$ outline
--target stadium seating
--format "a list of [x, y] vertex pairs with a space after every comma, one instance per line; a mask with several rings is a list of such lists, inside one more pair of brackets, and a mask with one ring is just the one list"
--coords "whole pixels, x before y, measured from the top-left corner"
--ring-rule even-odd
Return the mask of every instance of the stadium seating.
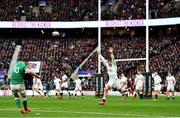
[[51, 0], [44, 2], [42, 2], [38, 0], [12, 0], [14, 1], [8, 0], [1, 0], [0, 3], [0, 20], [3, 21], [93, 21], [97, 20], [97, 16], [98, 12], [97, 11], [98, 9], [97, 4], [98, 6], [97, 0]]
[[155, 18], [165, 18], [178, 17], [180, 16], [180, 12], [179, 11], [180, 9], [179, 5], [180, 7], [180, 2], [179, 1], [169, 0], [150, 0], [149, 2], [150, 6], [149, 4], [150, 9], [149, 7], [150, 11], [150, 18], [154, 19]]
[[102, 4], [102, 11], [101, 16], [102, 20], [120, 20], [141, 19], [145, 19], [146, 17], [146, 1], [144, 0], [104, 0], [104, 2]]
[[15, 46], [15, 42], [11, 39], [4, 38], [0, 38], [0, 70], [4, 70], [8, 71], [12, 57], [12, 56], [14, 52]]
[[41, 61], [43, 62], [42, 67], [42, 72], [41, 74], [44, 81], [47, 81], [52, 80], [56, 72], [57, 73], [61, 75], [64, 70], [70, 74], [75, 70], [88, 55], [96, 48], [97, 44], [97, 40], [93, 38], [77, 38], [70, 38], [68, 39], [23, 39], [22, 44], [23, 46], [21, 51], [19, 55], [19, 60], [20, 60], [24, 57], [26, 57], [33, 61]]

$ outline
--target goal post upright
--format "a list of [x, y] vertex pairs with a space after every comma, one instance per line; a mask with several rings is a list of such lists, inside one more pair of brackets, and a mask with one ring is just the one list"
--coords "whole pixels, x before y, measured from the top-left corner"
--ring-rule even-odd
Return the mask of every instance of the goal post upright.
[[146, 0], [146, 72], [149, 72], [149, 22], [148, 24], [149, 18], [149, 0]]

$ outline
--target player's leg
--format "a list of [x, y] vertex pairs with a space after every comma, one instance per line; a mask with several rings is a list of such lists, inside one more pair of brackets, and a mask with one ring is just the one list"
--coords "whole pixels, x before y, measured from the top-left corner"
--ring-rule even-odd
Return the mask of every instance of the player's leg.
[[71, 99], [71, 94], [67, 85], [65, 89], [66, 90], [68, 94], [70, 99]]
[[143, 96], [143, 91], [142, 88], [139, 92], [139, 96], [141, 100]]
[[25, 91], [25, 87], [22, 83], [22, 85], [20, 85], [20, 91], [19, 92], [22, 97], [23, 101], [23, 106], [25, 111], [30, 112], [31, 111], [27, 106], [27, 99]]
[[78, 92], [77, 87], [75, 87], [74, 92], [74, 98], [77, 98], [77, 90]]
[[167, 100], [169, 100], [170, 94], [170, 88], [171, 87], [167, 86], [166, 94], [167, 98]]
[[19, 110], [21, 110], [22, 109], [20, 99], [19, 97], [17, 85], [10, 85], [12, 92], [15, 98], [15, 102]]
[[82, 88], [83, 87], [79, 86], [79, 90], [81, 94], [82, 97], [84, 97], [83, 90], [82, 92]]
[[139, 90], [139, 86], [135, 86], [135, 89], [133, 93], [133, 99], [135, 99]]
[[103, 101], [104, 102], [105, 102], [108, 95], [108, 92], [111, 88], [110, 84], [106, 84], [105, 88], [104, 88]]
[[172, 87], [171, 91], [172, 89], [172, 98], [174, 101], [174, 87]]

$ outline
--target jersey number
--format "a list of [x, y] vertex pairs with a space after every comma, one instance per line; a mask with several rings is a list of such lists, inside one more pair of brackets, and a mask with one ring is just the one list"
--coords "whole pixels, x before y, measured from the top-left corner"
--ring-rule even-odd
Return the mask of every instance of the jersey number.
[[13, 70], [14, 71], [12, 72], [19, 73], [19, 67], [15, 67]]

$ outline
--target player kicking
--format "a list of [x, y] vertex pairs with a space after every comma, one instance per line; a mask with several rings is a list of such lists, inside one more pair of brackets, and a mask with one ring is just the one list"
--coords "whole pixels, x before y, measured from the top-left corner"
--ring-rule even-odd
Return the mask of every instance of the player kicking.
[[139, 72], [141, 71], [137, 71], [137, 72], [134, 84], [135, 88], [135, 90], [133, 96], [134, 100], [136, 98], [137, 94], [138, 93], [140, 97], [141, 100], [143, 96], [143, 92], [144, 82], [145, 81], [143, 75]]
[[77, 92], [80, 91], [82, 97], [84, 97], [82, 90], [81, 82], [82, 84], [82, 82], [79, 78], [78, 76], [77, 79], [73, 82], [75, 83], [75, 87], [74, 94], [75, 92], [74, 98], [78, 97], [77, 96]]
[[68, 84], [69, 80], [66, 74], [65, 73], [62, 77], [61, 84], [61, 88], [60, 97], [63, 98], [63, 90], [66, 90], [68, 92], [70, 100], [71, 98], [71, 93], [69, 91]]
[[159, 76], [157, 72], [154, 72], [153, 79], [154, 77], [154, 85], [153, 83], [154, 87], [155, 101], [158, 99], [158, 95], [160, 94], [161, 88], [161, 84], [162, 80], [160, 76]]
[[105, 102], [108, 95], [108, 91], [113, 87], [113, 88], [117, 88], [120, 92], [121, 91], [120, 88], [120, 79], [118, 79], [117, 72], [117, 67], [116, 63], [114, 59], [113, 50], [113, 48], [109, 48], [110, 55], [111, 57], [111, 61], [106, 62], [105, 58], [102, 56], [98, 51], [98, 54], [100, 54], [100, 57], [102, 60], [107, 69], [107, 72], [109, 76], [109, 80], [107, 84], [105, 86], [104, 91], [103, 98], [102, 102], [99, 102], [99, 105], [105, 105]]
[[[29, 69], [28, 70], [27, 64], [28, 66], [28, 59], [24, 58], [22, 62], [20, 62], [16, 63], [12, 70], [12, 73], [10, 79], [10, 85], [12, 92], [15, 97], [15, 102], [20, 112], [20, 113], [24, 114], [29, 112], [31, 111], [27, 106], [27, 100], [25, 92], [24, 78], [23, 80], [25, 74], [30, 74], [39, 78], [40, 78], [40, 76], [33, 72]], [[22, 109], [21, 104], [19, 97], [19, 93], [21, 95], [23, 99], [23, 103], [24, 109]]]
[[58, 94], [60, 94], [61, 87], [60, 84], [61, 82], [60, 77], [59, 79], [56, 75], [54, 78], [55, 91], [55, 95], [57, 99], [58, 98]]
[[172, 99], [174, 99], [174, 87], [176, 83], [175, 77], [170, 74], [172, 73], [168, 72], [168, 76], [166, 78], [166, 84], [165, 85], [167, 86], [166, 95], [168, 100], [169, 100], [170, 92], [172, 92]]

